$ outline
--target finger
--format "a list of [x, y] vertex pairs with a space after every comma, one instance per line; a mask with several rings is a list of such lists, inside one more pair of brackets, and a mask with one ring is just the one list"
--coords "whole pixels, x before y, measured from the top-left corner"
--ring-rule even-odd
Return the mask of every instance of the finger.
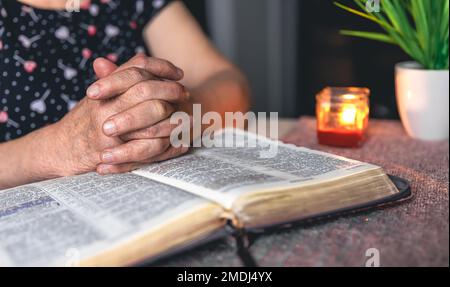
[[97, 168], [97, 172], [103, 175], [112, 174], [116, 174], [129, 172], [137, 169], [143, 166], [143, 165], [162, 161], [178, 157], [188, 152], [189, 148], [179, 147], [181, 148], [175, 148], [171, 147], [161, 155], [143, 162], [137, 163], [129, 163], [113, 165], [109, 164], [100, 164]]
[[[138, 54], [126, 63], [113, 71], [112, 70], [112, 63], [107, 63], [105, 59], [98, 61], [97, 65], [103, 66], [104, 72], [101, 68], [100, 74], [103, 76], [110, 72], [109, 77], [98, 77], [102, 80], [95, 83], [88, 88], [87, 93], [88, 97], [95, 99], [100, 99], [109, 98], [119, 94], [130, 87], [136, 79], [134, 77], [139, 77], [139, 74], [147, 74], [147, 76], [151, 75], [151, 78], [162, 78], [177, 81], [181, 80], [184, 76], [184, 72], [168, 61], [160, 59], [147, 57], [143, 54]], [[112, 79], [107, 79], [118, 73], [121, 75], [116, 76]], [[124, 76], [129, 81], [122, 82]], [[129, 77], [134, 78], [130, 83]], [[140, 69], [146, 72], [139, 72]]]
[[119, 136], [151, 126], [169, 117], [175, 110], [175, 108], [167, 102], [155, 100], [156, 101], [146, 101], [125, 111], [110, 117], [103, 125], [103, 131], [106, 136]]
[[157, 156], [162, 154], [169, 148], [170, 144], [169, 138], [164, 138], [162, 139], [157, 139], [137, 140], [129, 142], [112, 149], [108, 149], [102, 152], [101, 156], [101, 160], [103, 164], [115, 165], [120, 164], [135, 162], [143, 162]]
[[166, 60], [161, 59], [152, 57], [148, 57], [142, 53], [138, 53], [134, 57], [124, 64], [119, 67], [116, 72], [129, 68], [134, 67], [140, 68], [160, 78], [176, 81], [182, 80], [184, 76], [184, 72], [179, 68], [172, 63]]
[[[162, 138], [166, 137], [170, 137], [173, 130], [185, 123], [177, 124], [170, 124], [170, 118], [162, 121], [154, 125], [137, 131], [122, 135], [120, 139], [126, 142], [127, 141], [142, 139]], [[193, 119], [191, 115], [190, 118], [189, 126], [192, 130], [193, 123]]]
[[93, 65], [96, 76], [100, 79], [106, 77], [110, 75], [118, 68], [115, 64], [108, 60], [104, 58], [98, 58], [94, 61]]
[[152, 126], [129, 133], [125, 134], [120, 137], [123, 141], [129, 141], [141, 139], [165, 138], [170, 137], [171, 132], [179, 125], [174, 125], [170, 124], [170, 119], [166, 119]]
[[111, 98], [118, 95], [123, 93], [133, 86], [140, 82], [152, 79], [156, 79], [156, 77], [148, 72], [142, 69], [135, 67], [131, 67], [117, 72], [115, 72], [106, 77], [100, 79], [89, 87], [86, 92], [87, 96], [92, 99], [101, 100]]
[[142, 164], [134, 163], [126, 163], [128, 164], [112, 165], [104, 164], [100, 164], [97, 168], [97, 172], [101, 175], [118, 174], [123, 173], [130, 172], [139, 168]]
[[142, 102], [150, 100], [159, 100], [169, 102], [169, 103], [180, 104], [187, 102], [190, 98], [190, 94], [186, 88], [182, 85], [176, 82], [153, 81], [151, 80], [141, 82], [132, 87], [119, 97], [118, 100], [121, 105], [121, 109], [126, 109], [134, 106]]
[[162, 154], [153, 158], [152, 158], [148, 161], [145, 163], [154, 163], [163, 161], [175, 158], [180, 156], [188, 152], [190, 148], [186, 147], [180, 147], [176, 148], [171, 146], [172, 147], [169, 147], [167, 151], [166, 151]]
[[138, 163], [128, 163], [112, 165], [104, 164], [100, 164], [97, 170], [101, 170], [104, 174], [113, 173], [122, 173], [131, 171], [141, 167], [146, 164], [156, 163], [159, 162], [175, 158], [183, 155], [190, 150], [184, 147], [176, 148], [170, 147], [167, 151], [160, 155], [151, 159], [145, 160]]

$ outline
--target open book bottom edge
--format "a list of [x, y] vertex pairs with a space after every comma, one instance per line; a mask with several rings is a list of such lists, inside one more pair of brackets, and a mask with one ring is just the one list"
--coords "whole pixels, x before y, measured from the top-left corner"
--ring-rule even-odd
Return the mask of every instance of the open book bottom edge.
[[247, 196], [240, 198], [233, 206], [233, 211], [235, 215], [239, 220], [240, 224], [247, 229], [260, 229], [290, 222], [299, 221], [342, 210], [350, 210], [362, 206], [369, 205], [387, 199], [400, 193], [398, 189], [382, 169], [377, 169], [366, 173], [335, 180], [326, 183], [304, 188], [300, 187], [284, 190], [260, 193], [256, 192]]

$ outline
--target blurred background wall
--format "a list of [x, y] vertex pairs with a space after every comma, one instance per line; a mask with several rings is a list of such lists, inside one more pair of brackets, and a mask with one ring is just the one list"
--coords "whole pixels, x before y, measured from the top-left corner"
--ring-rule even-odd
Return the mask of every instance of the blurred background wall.
[[[218, 48], [244, 71], [250, 80], [252, 90], [254, 111], [279, 112], [281, 117], [297, 117], [303, 115], [314, 115], [315, 94], [325, 86], [365, 86], [371, 88], [372, 116], [378, 118], [397, 118], [394, 90], [394, 64], [408, 58], [396, 47], [371, 41], [341, 36], [338, 31], [345, 28], [358, 29], [377, 29], [377, 27], [357, 17], [344, 12], [334, 6], [332, 0], [184, 0]], [[343, 0], [339, 2], [352, 5], [351, 0]]]

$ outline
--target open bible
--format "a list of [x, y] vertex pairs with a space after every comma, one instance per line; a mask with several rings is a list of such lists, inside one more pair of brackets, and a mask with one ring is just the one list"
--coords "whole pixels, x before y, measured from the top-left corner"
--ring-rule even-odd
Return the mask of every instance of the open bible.
[[[144, 167], [131, 173], [119, 175], [101, 176], [93, 173], [32, 184], [7, 190], [0, 191], [0, 266], [122, 266], [133, 265], [191, 245], [207, 238], [224, 229], [227, 224], [237, 229], [252, 230], [276, 225], [390, 201], [403, 196], [380, 167], [324, 153], [283, 144], [240, 131], [224, 130], [218, 138], [222, 139], [228, 134], [237, 144], [233, 147], [199, 148], [182, 157]], [[276, 145], [277, 150], [272, 157], [262, 156], [264, 150]], [[250, 148], [244, 144], [257, 137], [259, 144]]]

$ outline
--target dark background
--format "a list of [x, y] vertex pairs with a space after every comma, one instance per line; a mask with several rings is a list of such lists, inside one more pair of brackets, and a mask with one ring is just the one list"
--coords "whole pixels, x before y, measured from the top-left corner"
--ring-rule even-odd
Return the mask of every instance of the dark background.
[[[258, 111], [271, 111], [270, 99], [274, 97], [279, 101], [289, 102], [283, 105], [289, 105], [289, 109], [279, 110], [281, 116], [290, 117], [296, 117], [302, 115], [314, 115], [315, 94], [326, 86], [360, 86], [369, 87], [372, 92], [371, 101], [372, 117], [381, 118], [398, 118], [396, 107], [394, 85], [394, 64], [409, 59], [398, 47], [373, 41], [343, 36], [339, 34], [339, 29], [380, 30], [377, 26], [366, 20], [350, 14], [336, 7], [331, 0], [295, 0], [297, 22], [293, 25], [289, 24], [280, 31], [287, 39], [295, 38], [297, 49], [290, 55], [283, 54], [284, 58], [294, 60], [297, 66], [293, 76], [295, 80], [283, 89], [295, 89], [295, 98], [286, 99], [279, 95], [262, 95], [266, 89], [258, 79], [252, 80], [252, 65], [248, 59], [256, 56], [252, 55], [242, 55], [234, 60], [250, 77], [253, 93], [254, 109]], [[185, 2], [199, 21], [206, 32], [211, 36], [210, 22], [215, 20], [208, 15], [208, 2], [213, 0], [186, 0]], [[243, 1], [236, 0], [236, 13], [241, 15], [236, 25], [237, 33], [243, 33], [256, 21], [247, 0]], [[262, 29], [273, 32], [268, 25], [269, 20], [265, 21], [262, 15]], [[290, 1], [280, 0], [261, 0], [257, 3], [277, 1], [282, 5]], [[341, 3], [352, 5], [352, 0], [342, 0]], [[247, 18], [243, 12], [246, 8], [250, 11]], [[259, 47], [252, 47], [255, 52]], [[244, 45], [240, 42], [236, 45]]]

